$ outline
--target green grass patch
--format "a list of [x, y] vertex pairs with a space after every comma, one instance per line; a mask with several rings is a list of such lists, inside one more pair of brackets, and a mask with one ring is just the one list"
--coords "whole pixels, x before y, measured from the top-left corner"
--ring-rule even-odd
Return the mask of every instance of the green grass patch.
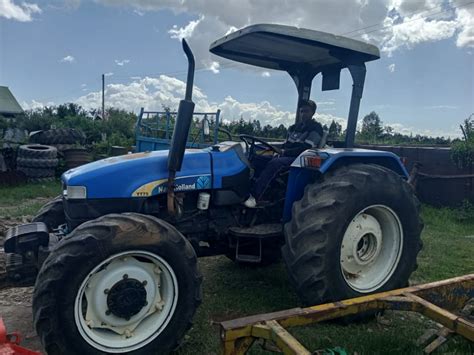
[[440, 209], [424, 206], [423, 211], [423, 218], [425, 223], [425, 227], [422, 236], [424, 244], [423, 248], [419, 255], [418, 259], [419, 269], [412, 275], [412, 279], [417, 283], [434, 281], [474, 272], [474, 220], [458, 220], [458, 210], [444, 208]]
[[[280, 263], [266, 267], [242, 267], [222, 256], [199, 259], [199, 265], [203, 275], [203, 302], [197, 312], [193, 326], [186, 336], [183, 345], [176, 353], [181, 354], [216, 354], [220, 352], [219, 322], [245, 316], [282, 310], [297, 307], [298, 300], [288, 281], [284, 265]], [[349, 354], [379, 354], [383, 353], [398, 354], [418, 354], [423, 352], [416, 340], [434, 323], [417, 314], [404, 312], [385, 312], [383, 324], [375, 319], [362, 324], [339, 325], [332, 323], [317, 324], [312, 326], [290, 328], [291, 332], [311, 351], [338, 346], [345, 348]], [[474, 272], [474, 219], [459, 218], [459, 210], [441, 209], [423, 206], [423, 217], [425, 225], [422, 238], [425, 245], [418, 258], [419, 269], [412, 275], [411, 282], [416, 284], [444, 279]], [[44, 202], [60, 193], [60, 182], [5, 189], [0, 189], [0, 217], [10, 214], [15, 216], [34, 215]], [[474, 346], [460, 337], [456, 337], [440, 348], [439, 353], [468, 354], [474, 353]], [[250, 354], [264, 354], [269, 353], [254, 345]]]
[[53, 198], [61, 193], [61, 184], [59, 180], [42, 183], [30, 183], [26, 185], [13, 187], [0, 187], [0, 218], [14, 218], [24, 216], [34, 215], [48, 199]]
[[[203, 286], [203, 303], [196, 314], [194, 326], [188, 334], [185, 343], [179, 350], [178, 354], [218, 354], [220, 345], [218, 322], [240, 317], [298, 307], [298, 301], [288, 282], [283, 263], [261, 268], [241, 267], [222, 257], [200, 259], [200, 267], [204, 275]], [[345, 348], [349, 354], [380, 354], [384, 353], [397, 354], [422, 354], [422, 349], [415, 341], [434, 323], [416, 313], [398, 312], [386, 312], [383, 317], [385, 321], [383, 325], [376, 320], [361, 324], [339, 325], [332, 323], [317, 324], [312, 326], [288, 328], [309, 350], [323, 349], [338, 346]], [[418, 284], [462, 275], [474, 272], [474, 221], [458, 221], [456, 210], [434, 208], [424, 205], [423, 214], [425, 226], [422, 236], [424, 247], [418, 258], [419, 268], [412, 276], [412, 282]], [[474, 353], [474, 346], [460, 337], [456, 337], [440, 348], [438, 353], [469, 354]], [[255, 344], [249, 353], [253, 354], [271, 354]]]

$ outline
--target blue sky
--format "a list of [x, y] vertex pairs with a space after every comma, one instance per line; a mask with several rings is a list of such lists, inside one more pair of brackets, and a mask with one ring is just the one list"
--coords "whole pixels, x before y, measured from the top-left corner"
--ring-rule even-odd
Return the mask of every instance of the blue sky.
[[[474, 0], [362, 0], [237, 1], [201, 0], [176, 2], [171, 0], [101, 0], [35, 1], [28, 3], [10, 0], [0, 0], [0, 85], [8, 85], [24, 108], [74, 101], [88, 108], [99, 108], [101, 73], [107, 73], [106, 104], [134, 111], [143, 106], [148, 109], [159, 109], [163, 105], [175, 107], [183, 92], [186, 64], [179, 41], [183, 37], [189, 41], [195, 53], [197, 61], [195, 100], [200, 110], [222, 110], [225, 119], [241, 118], [259, 119], [264, 123], [290, 125], [295, 116], [296, 90], [287, 74], [273, 71], [267, 72], [244, 66], [235, 66], [208, 53], [209, 43], [228, 32], [252, 23], [267, 22], [294, 25], [339, 34], [351, 32], [349, 36], [376, 44], [382, 49], [382, 59], [369, 63], [365, 90], [359, 118], [373, 110], [381, 116], [383, 122], [404, 133], [452, 136], [459, 135], [458, 125], [474, 111]], [[320, 92], [320, 77], [313, 83], [312, 98], [319, 103], [317, 118], [325, 124], [333, 119], [343, 123], [347, 115], [351, 84], [348, 73], [343, 73], [340, 91]]]

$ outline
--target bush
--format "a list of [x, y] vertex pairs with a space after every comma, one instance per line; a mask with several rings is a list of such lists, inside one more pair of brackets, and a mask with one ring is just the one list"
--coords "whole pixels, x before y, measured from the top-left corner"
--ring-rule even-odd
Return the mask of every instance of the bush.
[[469, 169], [474, 167], [474, 113], [469, 118], [465, 119], [463, 123], [460, 127], [463, 134], [463, 140], [458, 140], [453, 143], [451, 149], [451, 157], [452, 159], [458, 167], [463, 168]]
[[474, 221], [474, 204], [470, 202], [470, 201], [466, 199], [465, 201], [464, 199], [462, 205], [458, 208], [456, 210], [456, 219], [461, 222], [469, 222]]
[[451, 157], [455, 164], [460, 168], [469, 168], [474, 166], [474, 141], [457, 141], [452, 144], [451, 151]]

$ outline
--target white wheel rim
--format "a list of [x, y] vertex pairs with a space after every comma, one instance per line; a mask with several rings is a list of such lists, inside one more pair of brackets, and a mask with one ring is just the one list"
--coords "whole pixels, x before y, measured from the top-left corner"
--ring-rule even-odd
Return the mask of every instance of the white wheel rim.
[[[155, 339], [166, 327], [170, 321], [175, 311], [178, 297], [178, 284], [176, 276], [169, 264], [158, 255], [144, 251], [129, 251], [113, 255], [96, 266], [86, 277], [80, 287], [75, 300], [74, 313], [76, 325], [83, 339], [94, 348], [111, 353], [125, 353], [141, 348]], [[132, 292], [139, 292], [141, 297], [146, 290], [146, 302], [143, 298], [143, 306], [136, 306], [138, 312], [128, 317], [110, 311], [108, 301], [113, 294], [114, 299], [127, 303], [127, 297], [135, 294], [116, 292], [127, 279], [132, 282]], [[127, 293], [131, 287], [127, 287]]]
[[397, 268], [403, 248], [403, 231], [401, 223], [396, 213], [388, 207], [383, 205], [372, 205], [359, 212], [350, 222], [345, 232], [340, 249], [340, 263], [343, 276], [348, 285], [357, 292], [366, 293], [372, 292], [383, 286], [390, 278]]

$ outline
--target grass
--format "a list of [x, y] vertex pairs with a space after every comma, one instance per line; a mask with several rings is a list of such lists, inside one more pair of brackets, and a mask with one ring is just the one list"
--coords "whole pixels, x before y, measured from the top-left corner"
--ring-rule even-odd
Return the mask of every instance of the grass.
[[[199, 265], [204, 277], [203, 284], [203, 302], [196, 314], [193, 327], [186, 336], [182, 347], [176, 352], [181, 355], [192, 354], [218, 354], [220, 350], [218, 322], [244, 316], [292, 308], [298, 306], [298, 301], [288, 282], [285, 269], [282, 263], [260, 268], [239, 266], [224, 257], [211, 257], [199, 259]], [[379, 353], [402, 354], [421, 353], [422, 349], [415, 342], [432, 323], [420, 315], [402, 312], [386, 312], [383, 323], [373, 320], [363, 324], [354, 324], [343, 326], [330, 323], [304, 327], [291, 328], [291, 332], [308, 348], [314, 350], [339, 346], [345, 348], [349, 354], [370, 354]], [[422, 236], [424, 247], [418, 258], [419, 268], [412, 276], [411, 283], [419, 283], [434, 281], [474, 272], [474, 219], [459, 221], [457, 210], [433, 208], [424, 205], [423, 212], [425, 228]], [[44, 201], [37, 198], [52, 198], [60, 192], [60, 184], [56, 182], [8, 189], [0, 189], [0, 216], [9, 216], [16, 217], [33, 213]], [[470, 354], [474, 353], [474, 346], [460, 337], [456, 337], [440, 348], [439, 353]], [[251, 350], [252, 354], [268, 353], [255, 346]]]
[[34, 215], [45, 202], [48, 199], [53, 198], [61, 193], [61, 185], [59, 181], [52, 181], [54, 182], [36, 183], [31, 183], [26, 185], [13, 187], [0, 187], [0, 218], [18, 218], [24, 216], [29, 216]]
[[[186, 341], [177, 353], [182, 354], [213, 354], [219, 352], [219, 329], [215, 322], [244, 316], [292, 308], [298, 305], [296, 296], [288, 283], [285, 269], [282, 263], [263, 268], [239, 267], [224, 257], [202, 258], [199, 263], [204, 276], [203, 287], [203, 303], [197, 313], [194, 326], [188, 334]], [[383, 317], [387, 324], [383, 325], [375, 320], [362, 324], [354, 324], [343, 326], [329, 323], [289, 329], [308, 348], [314, 350], [339, 346], [344, 348], [350, 353], [366, 354], [383, 353], [397, 354], [422, 353], [421, 348], [416, 341], [432, 323], [425, 318], [416, 314], [401, 312], [387, 312]], [[425, 226], [422, 236], [424, 247], [418, 258], [419, 268], [412, 276], [412, 283], [430, 282], [474, 272], [474, 219], [462, 222], [457, 220], [457, 211], [448, 209], [440, 209], [424, 206], [423, 215]], [[456, 337], [441, 348], [440, 353], [473, 354], [474, 348], [466, 340]], [[252, 354], [268, 353], [255, 346], [251, 350]]]

